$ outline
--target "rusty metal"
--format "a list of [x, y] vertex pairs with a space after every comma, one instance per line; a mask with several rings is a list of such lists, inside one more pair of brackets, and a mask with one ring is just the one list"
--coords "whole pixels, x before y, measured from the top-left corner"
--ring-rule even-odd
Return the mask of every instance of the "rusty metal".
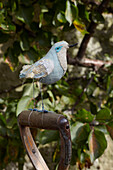
[[22, 140], [26, 149], [28, 155], [32, 163], [36, 170], [49, 170], [37, 147], [36, 146], [36, 145], [31, 134], [30, 129], [29, 127], [34, 128], [46, 129], [53, 130], [59, 130], [60, 134], [61, 142], [61, 149], [60, 160], [58, 168], [58, 170], [68, 170], [71, 158], [71, 140], [69, 124], [67, 119], [62, 115], [51, 112], [46, 113], [42, 113], [35, 111], [24, 111], [20, 113], [18, 117], [19, 127]]

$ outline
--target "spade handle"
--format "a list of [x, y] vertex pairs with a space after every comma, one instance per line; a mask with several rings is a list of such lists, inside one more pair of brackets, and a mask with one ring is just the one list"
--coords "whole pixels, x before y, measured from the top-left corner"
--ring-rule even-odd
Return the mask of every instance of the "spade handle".
[[28, 155], [33, 165], [36, 170], [49, 170], [49, 169], [45, 162], [36, 145], [33, 138], [31, 133], [30, 128], [35, 128], [53, 130], [59, 130], [60, 134], [61, 144], [60, 162], [59, 160], [58, 170], [68, 170], [71, 158], [71, 154], [72, 150], [70, 131], [69, 124], [68, 120], [62, 115], [61, 114], [57, 114], [53, 112], [44, 113], [35, 111], [24, 111], [20, 113], [18, 117], [18, 121], [21, 137], [24, 145], [26, 149]]

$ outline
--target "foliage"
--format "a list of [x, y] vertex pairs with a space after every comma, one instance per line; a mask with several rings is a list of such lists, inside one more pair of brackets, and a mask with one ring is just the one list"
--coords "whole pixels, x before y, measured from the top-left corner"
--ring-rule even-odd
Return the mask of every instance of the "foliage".
[[[71, 30], [80, 31], [84, 36], [91, 33], [87, 31], [91, 21], [97, 24], [104, 23], [103, 15], [97, 10], [99, 5], [100, 1], [94, 1], [94, 3], [81, 0], [62, 0], [62, 4], [60, 0], [53, 1], [49, 0], [8, 0], [2, 1], [0, 1], [0, 44], [7, 44], [7, 49], [3, 54], [3, 59], [9, 66], [12, 71], [14, 71], [22, 64], [31, 64], [44, 56], [53, 43], [62, 40], [63, 34], [65, 32], [71, 33]], [[96, 159], [102, 155], [107, 146], [106, 134], [109, 134], [113, 140], [113, 113], [112, 115], [113, 108], [112, 104], [113, 100], [113, 89], [112, 85], [113, 79], [113, 66], [106, 66], [106, 69], [101, 68], [96, 70], [93, 68], [86, 68], [86, 73], [79, 78], [74, 77], [74, 73], [72, 69], [72, 78], [68, 71], [61, 81], [60, 79], [55, 85], [43, 86], [43, 92], [45, 109], [57, 112], [58, 113], [64, 113], [69, 118], [71, 131], [72, 143], [72, 147], [73, 151], [71, 164], [73, 165], [77, 164], [79, 169], [86, 167], [90, 167]], [[33, 85], [30, 79], [18, 87], [19, 97], [3, 96], [0, 100], [0, 148], [1, 152], [0, 157], [0, 167], [3, 168], [12, 161], [14, 162], [18, 162], [20, 169], [22, 169], [25, 153], [21, 141], [17, 123], [16, 112], [18, 114], [23, 110], [34, 106], [40, 108], [41, 106], [41, 98], [38, 83], [35, 82], [34, 88], [35, 100], [33, 102]], [[53, 141], [57, 141], [57, 148], [59, 145], [59, 136], [57, 132], [44, 130], [39, 132], [36, 138], [42, 145]], [[66, 114], [74, 107], [72, 106], [77, 106], [74, 112], [71, 116]], [[109, 13], [109, 8], [112, 8], [112, 1], [110, 1], [109, 5], [105, 12]], [[9, 91], [1, 91], [0, 93], [4, 93], [12, 92], [10, 88]], [[56, 153], [54, 153], [54, 160], [56, 160]]]

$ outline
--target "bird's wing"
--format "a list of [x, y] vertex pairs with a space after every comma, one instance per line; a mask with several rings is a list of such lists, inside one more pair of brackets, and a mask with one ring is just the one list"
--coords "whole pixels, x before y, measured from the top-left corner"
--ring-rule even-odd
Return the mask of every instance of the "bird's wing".
[[42, 59], [40, 60], [35, 63], [31, 65], [29, 65], [23, 66], [23, 68], [21, 72], [20, 73], [20, 78], [34, 78], [39, 79], [43, 77], [45, 77], [50, 74], [53, 70], [54, 68], [54, 64], [52, 60], [48, 59]]

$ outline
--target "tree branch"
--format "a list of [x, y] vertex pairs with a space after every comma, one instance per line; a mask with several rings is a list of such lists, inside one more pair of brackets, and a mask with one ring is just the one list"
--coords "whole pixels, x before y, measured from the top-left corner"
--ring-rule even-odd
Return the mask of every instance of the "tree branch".
[[84, 67], [92, 68], [97, 67], [98, 68], [106, 66], [104, 65], [109, 65], [113, 64], [113, 62], [111, 61], [105, 61], [93, 59], [84, 58], [81, 60], [80, 60], [77, 58], [71, 58], [68, 54], [67, 56], [68, 64], [81, 66]]
[[[79, 60], [82, 60], [84, 57], [87, 46], [88, 43], [90, 39], [94, 33], [96, 28], [98, 24], [99, 23], [96, 23], [93, 21], [92, 20], [87, 31], [90, 33], [88, 34], [86, 34], [83, 39], [78, 52], [77, 57]], [[107, 7], [109, 3], [109, 0], [103, 0], [102, 2], [98, 7], [97, 12], [99, 12], [101, 14]]]

